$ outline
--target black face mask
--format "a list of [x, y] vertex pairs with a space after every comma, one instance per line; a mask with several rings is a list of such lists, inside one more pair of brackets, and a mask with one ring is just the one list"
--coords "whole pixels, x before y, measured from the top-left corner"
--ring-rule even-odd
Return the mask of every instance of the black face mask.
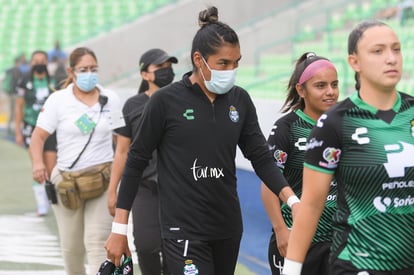
[[32, 67], [32, 71], [37, 73], [40, 74], [47, 72], [47, 65], [43, 64], [37, 64]]
[[173, 71], [172, 67], [165, 67], [167, 68], [162, 68], [155, 71], [154, 73], [155, 77], [154, 84], [161, 88], [169, 84], [173, 81], [175, 75]]

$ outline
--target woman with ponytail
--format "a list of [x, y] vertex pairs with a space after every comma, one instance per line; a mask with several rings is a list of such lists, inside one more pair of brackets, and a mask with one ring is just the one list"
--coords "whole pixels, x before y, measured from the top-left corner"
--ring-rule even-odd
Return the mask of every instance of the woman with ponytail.
[[158, 158], [158, 179], [160, 202], [160, 219], [165, 259], [169, 270], [174, 274], [204, 274], [225, 275], [234, 274], [242, 233], [242, 220], [237, 188], [235, 157], [237, 145], [251, 162], [258, 176], [285, 202], [289, 199], [293, 208], [298, 207], [298, 200], [278, 169], [274, 164], [258, 122], [256, 111], [251, 99], [245, 90], [235, 85], [236, 72], [241, 58], [239, 39], [235, 31], [226, 24], [219, 21], [217, 8], [211, 7], [199, 13], [199, 23], [200, 27], [193, 40], [191, 55], [193, 70], [185, 74], [181, 80], [158, 90], [149, 100], [142, 115], [141, 123], [131, 145], [121, 181], [112, 232], [107, 241], [106, 246], [108, 256], [118, 267], [122, 254], [130, 255], [126, 237], [129, 212], [136, 194], [139, 180], [152, 155], [153, 150], [157, 148]]
[[[336, 104], [339, 95], [338, 86], [338, 78], [335, 66], [327, 59], [310, 52], [306, 52], [298, 60], [287, 87], [288, 94], [281, 111], [287, 114], [278, 119], [273, 126], [268, 139], [269, 146], [276, 164], [281, 170], [294, 191], [300, 197], [302, 190], [303, 161], [309, 134], [319, 118], [323, 113]], [[262, 200], [272, 225], [273, 233], [270, 239], [268, 252], [269, 258], [269, 264], [273, 274], [279, 275], [283, 266], [283, 261], [288, 245], [289, 231], [292, 225], [292, 216], [289, 207], [285, 204], [280, 205], [280, 200], [262, 183]], [[336, 208], [336, 182], [332, 181], [329, 195], [326, 199], [324, 214], [319, 223], [317, 233], [313, 239], [311, 248], [306, 257], [303, 275], [328, 275], [328, 260], [332, 235], [332, 216]]]

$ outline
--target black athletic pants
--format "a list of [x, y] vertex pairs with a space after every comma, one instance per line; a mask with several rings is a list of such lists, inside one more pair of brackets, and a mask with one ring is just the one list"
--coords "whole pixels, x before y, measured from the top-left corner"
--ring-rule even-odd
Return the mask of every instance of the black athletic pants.
[[145, 184], [141, 184], [138, 191], [132, 207], [134, 243], [137, 251], [138, 262], [142, 275], [166, 275], [170, 274], [167, 268], [165, 260], [163, 259], [161, 233], [160, 233], [159, 210], [159, 201], [156, 183], [147, 181]]

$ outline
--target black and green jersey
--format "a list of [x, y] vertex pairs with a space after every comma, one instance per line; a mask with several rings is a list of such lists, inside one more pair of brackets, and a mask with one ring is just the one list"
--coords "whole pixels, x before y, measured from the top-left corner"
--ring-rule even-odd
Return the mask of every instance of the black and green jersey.
[[21, 80], [17, 89], [18, 96], [23, 97], [25, 103], [24, 106], [24, 115], [23, 119], [25, 123], [33, 126], [36, 125], [37, 118], [40, 112], [42, 107], [49, 95], [53, 92], [52, 87], [54, 87], [54, 81], [45, 77], [41, 79], [27, 75]]
[[[279, 168], [281, 168], [285, 177], [296, 194], [300, 196], [302, 192], [302, 186], [303, 164], [307, 140], [312, 128], [316, 122], [300, 110], [297, 110], [286, 115], [276, 121], [269, 136], [268, 141], [271, 150], [275, 161]], [[332, 181], [330, 191], [326, 201], [325, 209], [320, 219], [316, 233], [313, 240], [315, 242], [330, 242], [332, 238], [332, 220], [336, 207], [336, 182]], [[292, 217], [290, 208], [285, 204], [281, 205], [283, 217], [288, 227], [292, 227]]]
[[380, 111], [368, 105], [355, 93], [320, 117], [310, 137], [305, 156], [305, 166], [326, 173], [335, 173], [338, 186], [338, 210], [334, 218], [334, 226], [332, 256], [352, 262], [356, 268], [389, 271], [396, 270], [414, 266], [414, 125], [414, 98], [400, 92], [392, 109], [388, 111]]

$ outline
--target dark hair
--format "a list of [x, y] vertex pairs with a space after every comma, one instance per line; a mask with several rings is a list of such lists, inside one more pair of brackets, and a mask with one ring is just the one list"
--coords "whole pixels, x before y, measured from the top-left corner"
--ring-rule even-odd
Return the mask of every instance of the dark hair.
[[[69, 67], [73, 69], [78, 63], [81, 58], [86, 55], [91, 55], [95, 60], [97, 63], [97, 59], [95, 53], [90, 49], [86, 47], [79, 47], [72, 51], [72, 52], [69, 57]], [[73, 82], [73, 79], [69, 75], [62, 86], [64, 88], [66, 88], [69, 84]]]
[[[312, 52], [306, 52], [299, 57], [295, 64], [295, 68], [289, 80], [287, 87], [288, 94], [286, 99], [281, 109], [282, 114], [283, 113], [293, 110], [301, 109], [302, 111], [305, 107], [305, 103], [303, 99], [299, 95], [296, 88], [296, 84], [299, 83], [299, 79], [306, 68], [307, 67], [314, 62], [322, 59], [327, 60], [329, 59], [319, 56]], [[305, 86], [306, 82], [301, 85]]]
[[43, 54], [46, 58], [47, 60], [48, 56], [48, 53], [46, 51], [40, 50], [37, 50], [33, 51], [31, 55], [31, 59], [33, 59], [34, 56], [38, 54]]
[[[377, 20], [373, 19], [375, 20], [367, 20], [360, 23], [352, 30], [348, 37], [348, 53], [349, 55], [354, 54], [358, 52], [358, 43], [366, 30], [372, 27], [381, 26], [387, 26], [388, 28], [388, 25], [381, 21]], [[355, 74], [355, 89], [359, 91], [360, 89], [360, 84], [359, 75], [356, 71]]]
[[149, 86], [148, 81], [144, 80], [142, 80], [138, 90], [138, 94], [140, 94], [146, 92], [149, 88]]
[[192, 43], [191, 56], [193, 67], [196, 67], [192, 58], [196, 51], [200, 52], [206, 60], [211, 55], [215, 54], [221, 46], [225, 43], [229, 43], [233, 45], [238, 45], [239, 41], [238, 37], [236, 33], [231, 27], [226, 24], [219, 21], [218, 18], [218, 8], [212, 6], [202, 11], [199, 14], [198, 22], [200, 27], [195, 36]]

